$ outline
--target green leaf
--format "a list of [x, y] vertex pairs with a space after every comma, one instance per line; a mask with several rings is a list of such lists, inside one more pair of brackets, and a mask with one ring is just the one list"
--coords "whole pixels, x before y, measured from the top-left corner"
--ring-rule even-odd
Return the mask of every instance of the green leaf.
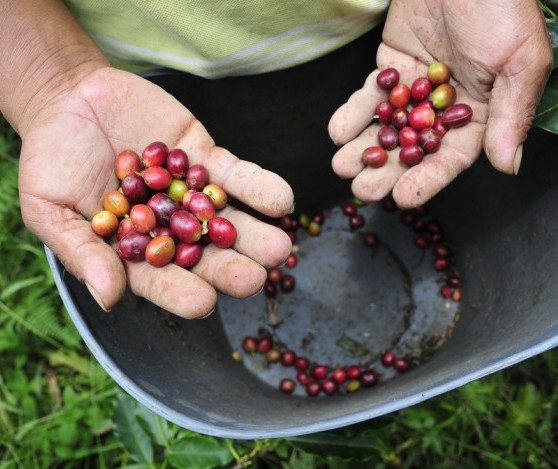
[[170, 464], [177, 468], [200, 469], [211, 469], [215, 467], [224, 466], [232, 461], [233, 457], [229, 450], [222, 446], [215, 438], [196, 435], [175, 442], [171, 445], [167, 454], [167, 459]]
[[131, 398], [121, 394], [116, 400], [113, 417], [115, 428], [115, 432], [128, 452], [135, 461], [146, 464], [153, 464], [154, 452], [152, 443], [148, 435], [143, 429], [136, 418], [135, 411]]
[[551, 82], [549, 83], [544, 91], [538, 106], [536, 116], [533, 123], [534, 126], [539, 127], [553, 133], [558, 133], [558, 89], [553, 87]]
[[307, 452], [324, 456], [334, 456], [346, 458], [352, 458], [361, 460], [369, 457], [381, 449], [374, 438], [370, 436], [355, 435], [342, 437], [334, 432], [323, 432], [297, 437], [288, 438], [290, 442], [297, 447]]
[[359, 342], [347, 336], [343, 335], [336, 341], [336, 345], [343, 349], [346, 352], [348, 356], [355, 357], [360, 357], [369, 354], [370, 352], [366, 347]]
[[144, 406], [138, 405], [136, 413], [143, 427], [149, 434], [152, 440], [157, 444], [164, 447], [168, 445], [171, 434], [169, 423], [164, 419]]

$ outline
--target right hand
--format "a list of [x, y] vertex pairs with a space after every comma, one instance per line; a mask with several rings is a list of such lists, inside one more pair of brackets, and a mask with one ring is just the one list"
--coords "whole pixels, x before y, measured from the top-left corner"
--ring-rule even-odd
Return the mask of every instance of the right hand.
[[180, 103], [159, 87], [135, 75], [103, 66], [90, 73], [69, 89], [58, 94], [41, 106], [26, 126], [20, 161], [20, 198], [22, 215], [27, 226], [54, 252], [68, 271], [86, 284], [100, 305], [107, 311], [118, 302], [128, 284], [132, 291], [171, 312], [186, 318], [204, 317], [214, 309], [218, 291], [236, 297], [247, 297], [260, 291], [266, 278], [266, 268], [280, 264], [288, 256], [291, 246], [290, 238], [281, 230], [231, 207], [226, 208], [224, 214], [237, 227], [238, 237], [233, 249], [222, 250], [210, 245], [206, 247], [201, 261], [191, 272], [172, 264], [157, 269], [144, 262], [138, 263], [122, 262], [113, 248], [92, 231], [89, 220], [102, 208], [102, 197], [106, 191], [119, 187], [113, 169], [115, 155], [126, 148], [140, 152], [149, 143], [157, 140], [165, 142], [170, 148], [179, 147], [187, 152], [191, 164], [204, 164], [210, 172], [211, 181], [222, 186], [228, 194], [264, 214], [274, 217], [286, 215], [293, 208], [293, 193], [287, 183], [278, 176], [252, 163], [240, 160], [225, 149], [217, 147], [200, 122]]

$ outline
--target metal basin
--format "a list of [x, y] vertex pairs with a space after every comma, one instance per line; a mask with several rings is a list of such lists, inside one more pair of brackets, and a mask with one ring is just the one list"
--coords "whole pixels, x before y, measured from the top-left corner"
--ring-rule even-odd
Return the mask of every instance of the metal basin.
[[[337, 179], [329, 167], [334, 148], [327, 136], [327, 123], [332, 112], [356, 89], [373, 66], [374, 48], [380, 37], [375, 31], [354, 44], [313, 63], [264, 76], [207, 81], [175, 73], [159, 72], [147, 76], [182, 100], [206, 126], [217, 142], [237, 154], [279, 173], [291, 183], [299, 206], [307, 210], [324, 209], [328, 216], [320, 238], [300, 237], [300, 263], [294, 271], [298, 282], [294, 293], [281, 296], [276, 314], [282, 324], [273, 331], [280, 339], [321, 362], [348, 364], [358, 359], [347, 350], [346, 343], [364, 345], [368, 362], [382, 375], [375, 387], [342, 396], [310, 398], [300, 393], [284, 396], [275, 385], [285, 371], [248, 356], [241, 364], [231, 358], [244, 335], [251, 335], [269, 319], [263, 294], [245, 301], [221, 297], [216, 314], [205, 320], [186, 322], [129, 293], [108, 315], [98, 308], [83, 285], [67, 273], [47, 248], [47, 254], [63, 301], [78, 330], [95, 357], [120, 386], [146, 406], [174, 423], [201, 433], [230, 438], [283, 437], [321, 431], [364, 421], [417, 403], [545, 351], [558, 343], [558, 273], [551, 259], [558, 255], [556, 240], [558, 225], [549, 215], [558, 198], [558, 137], [533, 130], [527, 142], [519, 177], [502, 176], [482, 160], [429, 203], [429, 215], [440, 222], [454, 254], [453, 261], [464, 281], [462, 302], [444, 301], [439, 294], [439, 274], [431, 269], [431, 258], [412, 245], [412, 235], [395, 214], [386, 212], [376, 205], [365, 208], [368, 230], [376, 231], [384, 243], [374, 251], [364, 246], [358, 236], [348, 230], [338, 204], [350, 198], [348, 184]], [[416, 358], [417, 365], [402, 375], [380, 366], [379, 353], [389, 347]]]

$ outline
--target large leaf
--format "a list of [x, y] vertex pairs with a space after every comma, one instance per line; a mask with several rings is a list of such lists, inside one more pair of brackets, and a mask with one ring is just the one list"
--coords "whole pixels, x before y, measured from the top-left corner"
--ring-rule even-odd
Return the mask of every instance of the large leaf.
[[166, 447], [172, 435], [170, 428], [169, 422], [144, 406], [140, 405], [136, 408], [136, 413], [143, 427], [150, 435], [152, 440], [158, 445]]
[[538, 106], [536, 116], [533, 123], [534, 126], [542, 128], [553, 133], [558, 133], [558, 88], [555, 77], [552, 77], [545, 89]]
[[199, 435], [195, 435], [176, 441], [171, 445], [167, 454], [167, 461], [176, 468], [201, 469], [209, 469], [226, 465], [232, 461], [233, 457], [229, 450], [222, 446], [216, 439]]
[[115, 432], [128, 452], [135, 461], [145, 464], [153, 464], [154, 452], [152, 443], [148, 435], [138, 422], [135, 413], [135, 407], [130, 398], [124, 395], [120, 395], [117, 399], [115, 404], [113, 417], [115, 428]]

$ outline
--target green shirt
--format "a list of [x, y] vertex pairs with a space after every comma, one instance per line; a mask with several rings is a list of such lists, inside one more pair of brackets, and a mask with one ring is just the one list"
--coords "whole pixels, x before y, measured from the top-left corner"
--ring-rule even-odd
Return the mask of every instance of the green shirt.
[[112, 61], [115, 65], [136, 71], [157, 67], [169, 67], [209, 78], [237, 75], [256, 74], [286, 68], [309, 61], [344, 45], [364, 34], [380, 22], [388, 5], [389, 0], [65, 0], [66, 4], [80, 23]]

